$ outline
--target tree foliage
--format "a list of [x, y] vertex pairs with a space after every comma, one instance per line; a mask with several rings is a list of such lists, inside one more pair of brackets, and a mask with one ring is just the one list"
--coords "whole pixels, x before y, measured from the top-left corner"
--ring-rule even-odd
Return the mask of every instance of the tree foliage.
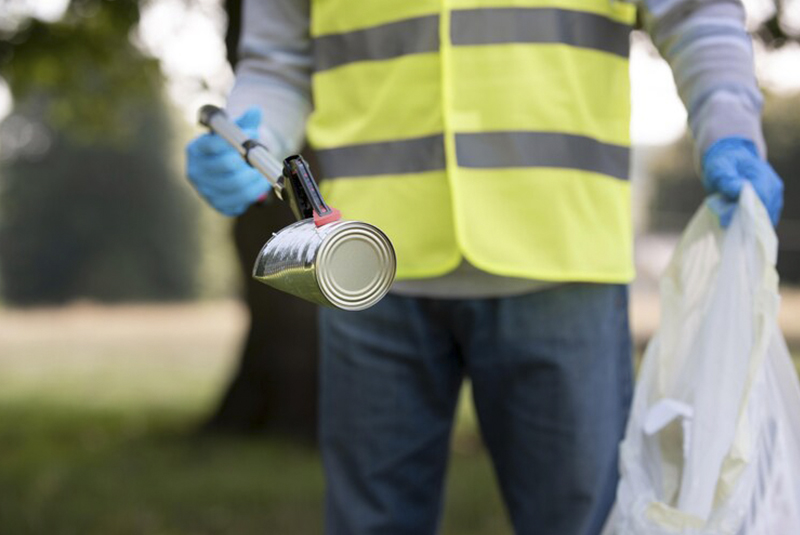
[[0, 42], [0, 72], [9, 85], [15, 98], [22, 101], [31, 96], [46, 97], [46, 108], [40, 111], [48, 125], [86, 143], [92, 143], [98, 140], [130, 141], [129, 137], [135, 128], [140, 109], [151, 104], [160, 93], [162, 81], [157, 60], [146, 57], [129, 41], [128, 36], [140, 16], [136, 0], [73, 0], [63, 19], [52, 24], [31, 18], [23, 22]]
[[789, 23], [787, 14], [792, 10], [795, 12], [800, 9], [800, 1], [796, 0], [773, 0], [775, 9], [773, 14], [761, 23], [756, 30], [755, 36], [771, 48], [780, 48], [789, 43], [800, 43], [800, 27], [794, 27]]
[[162, 92], [162, 79], [157, 61], [142, 54], [128, 38], [139, 17], [138, 3], [133, 0], [73, 0], [61, 21], [49, 23], [33, 19], [21, 20], [12, 28], [5, 28], [0, 45], [0, 73], [11, 89], [15, 101], [14, 113], [3, 123], [0, 135], [3, 161], [0, 170], [0, 267], [5, 301], [17, 304], [53, 303], [83, 297], [101, 300], [182, 299], [195, 295], [197, 255], [196, 206], [183, 181], [171, 167], [175, 157], [174, 130]]

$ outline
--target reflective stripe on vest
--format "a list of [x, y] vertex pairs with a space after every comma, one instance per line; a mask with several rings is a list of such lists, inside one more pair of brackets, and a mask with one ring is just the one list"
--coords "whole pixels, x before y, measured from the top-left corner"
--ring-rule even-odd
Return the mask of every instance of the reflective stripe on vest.
[[[486, 132], [455, 134], [457, 162], [460, 167], [484, 168], [537, 167], [572, 168], [599, 173], [621, 179], [627, 179], [629, 168], [629, 147], [605, 144], [588, 137], [558, 133], [536, 132]], [[351, 145], [329, 149], [320, 149], [317, 153], [318, 160], [327, 171], [326, 178], [331, 179], [346, 177], [350, 178], [388, 174], [415, 173], [445, 169], [444, 135], [436, 135], [404, 140]]]
[[[629, 49], [629, 26], [595, 14], [557, 9], [492, 8], [485, 9], [453, 10], [451, 16], [451, 41], [454, 46], [509, 43], [557, 43], [600, 50], [627, 57]], [[439, 15], [428, 15], [384, 24], [369, 28], [322, 36], [315, 39], [314, 60], [316, 72], [358, 61], [371, 61], [394, 58], [405, 55], [437, 51], [439, 47]]]
[[450, 0], [444, 9], [439, 0], [376, 2], [369, 0], [312, 0], [311, 16], [315, 66], [313, 85], [315, 108], [308, 126], [309, 141], [317, 150], [327, 199], [349, 218], [365, 220], [381, 227], [392, 239], [398, 251], [398, 278], [433, 277], [455, 268], [464, 256], [478, 267], [496, 274], [550, 280], [628, 282], [633, 276], [628, 168], [629, 154], [629, 123], [628, 38], [635, 11], [630, 5], [609, 0]]

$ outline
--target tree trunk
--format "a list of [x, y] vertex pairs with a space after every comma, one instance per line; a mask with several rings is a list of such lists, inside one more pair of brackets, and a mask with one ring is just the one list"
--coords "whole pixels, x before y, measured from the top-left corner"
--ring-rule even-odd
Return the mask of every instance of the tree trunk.
[[[251, 324], [243, 349], [238, 369], [219, 406], [203, 427], [204, 431], [242, 433], [267, 432], [302, 439], [312, 439], [316, 434], [317, 396], [317, 333], [316, 306], [268, 287], [252, 279], [251, 270], [259, 251], [271, 234], [294, 221], [290, 209], [272, 196], [265, 205], [253, 207], [237, 219], [234, 230], [234, 236], [242, 273], [246, 281], [244, 296], [250, 312]], [[234, 64], [241, 23], [241, 0], [226, 0], [225, 6], [230, 18], [226, 39], [229, 60]]]
[[275, 200], [268, 205], [254, 207], [236, 220], [234, 235], [242, 273], [245, 278], [245, 298], [250, 312], [251, 322], [238, 369], [220, 405], [205, 427], [208, 431], [231, 432], [271, 432], [304, 439], [315, 437], [317, 400], [317, 333], [316, 306], [253, 280], [250, 274], [256, 257], [269, 235], [293, 221], [290, 210], [279, 201]]

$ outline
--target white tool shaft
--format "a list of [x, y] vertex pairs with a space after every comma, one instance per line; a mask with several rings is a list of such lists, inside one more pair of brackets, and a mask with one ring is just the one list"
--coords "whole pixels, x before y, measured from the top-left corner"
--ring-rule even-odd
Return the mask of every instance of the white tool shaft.
[[283, 173], [283, 164], [268, 151], [262, 144], [248, 144], [248, 141], [254, 142], [257, 140], [251, 140], [244, 131], [231, 121], [223, 110], [214, 106], [208, 105], [200, 109], [199, 116], [200, 123], [207, 127], [213, 132], [221, 137], [234, 147], [247, 161], [253, 167], [262, 173], [277, 190], [281, 190], [283, 186], [279, 180]]

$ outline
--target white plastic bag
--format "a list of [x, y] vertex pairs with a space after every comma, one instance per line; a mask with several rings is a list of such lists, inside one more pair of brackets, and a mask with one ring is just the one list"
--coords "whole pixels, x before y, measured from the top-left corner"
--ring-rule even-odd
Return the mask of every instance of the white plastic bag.
[[658, 331], [647, 347], [634, 396], [631, 415], [620, 451], [620, 482], [615, 506], [603, 534], [609, 535], [800, 535], [800, 386], [786, 346], [777, 325], [778, 277], [775, 268], [777, 240], [765, 210], [749, 185], [744, 190], [729, 229], [721, 229], [715, 215], [703, 205], [686, 230], [661, 282], [661, 321]]

